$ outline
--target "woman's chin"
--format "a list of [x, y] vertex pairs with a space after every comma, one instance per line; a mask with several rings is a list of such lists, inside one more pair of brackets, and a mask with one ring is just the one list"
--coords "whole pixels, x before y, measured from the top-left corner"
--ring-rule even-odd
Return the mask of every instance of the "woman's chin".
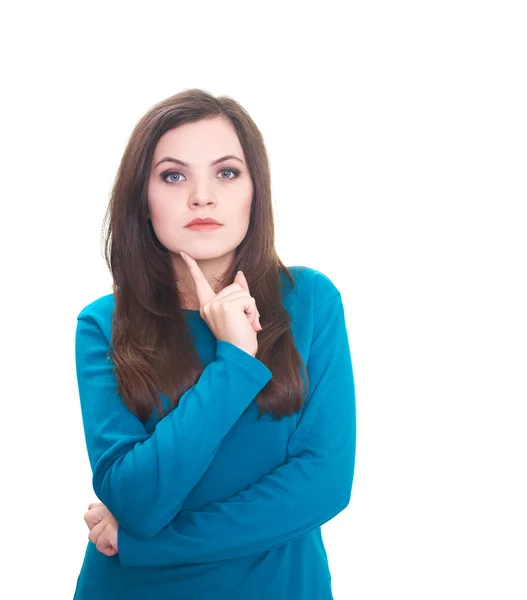
[[204, 248], [203, 244], [194, 248], [190, 245], [176, 250], [176, 254], [179, 255], [180, 250], [184, 252], [197, 261], [219, 260], [234, 253], [235, 249], [222, 249]]

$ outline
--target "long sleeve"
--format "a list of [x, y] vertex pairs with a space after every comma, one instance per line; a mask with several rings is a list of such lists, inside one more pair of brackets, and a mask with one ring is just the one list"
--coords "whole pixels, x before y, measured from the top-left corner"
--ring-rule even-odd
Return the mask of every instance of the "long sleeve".
[[93, 487], [96, 494], [116, 518], [122, 528], [138, 539], [152, 538], [171, 522], [180, 509], [185, 499], [198, 482], [212, 461], [222, 440], [257, 394], [272, 377], [271, 371], [261, 361], [226, 341], [217, 341], [216, 359], [206, 366], [197, 382], [181, 396], [179, 405], [158, 422], [153, 433], [149, 433], [141, 421], [126, 407], [117, 391], [117, 385], [112, 362], [108, 355], [109, 342], [95, 319], [78, 317], [75, 343], [76, 368], [82, 416], [88, 454], [93, 473]]
[[276, 547], [305, 534], [330, 520], [347, 506], [350, 499], [355, 463], [356, 427], [355, 390], [345, 316], [341, 296], [338, 292], [317, 308], [312, 342], [308, 360], [309, 392], [300, 420], [289, 441], [286, 462], [245, 489], [225, 500], [210, 503], [198, 511], [183, 510], [157, 535], [146, 541], [137, 539], [118, 527], [118, 556], [123, 567], [175, 565], [232, 559]]

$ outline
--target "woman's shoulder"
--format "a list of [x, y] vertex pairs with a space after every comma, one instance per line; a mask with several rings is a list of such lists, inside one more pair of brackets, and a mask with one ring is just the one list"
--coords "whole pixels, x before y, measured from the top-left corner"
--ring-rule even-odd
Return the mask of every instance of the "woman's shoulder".
[[297, 296], [303, 301], [317, 308], [334, 296], [340, 295], [340, 290], [328, 274], [312, 267], [295, 265], [297, 266], [287, 266], [295, 282], [295, 291]]
[[108, 340], [111, 338], [111, 325], [114, 307], [114, 297], [112, 293], [99, 297], [83, 307], [76, 318], [78, 319], [91, 320], [97, 324], [103, 332]]
[[114, 297], [112, 293], [99, 297], [92, 301], [83, 308], [78, 315], [78, 318], [87, 318], [92, 317], [105, 316], [113, 311], [114, 305]]

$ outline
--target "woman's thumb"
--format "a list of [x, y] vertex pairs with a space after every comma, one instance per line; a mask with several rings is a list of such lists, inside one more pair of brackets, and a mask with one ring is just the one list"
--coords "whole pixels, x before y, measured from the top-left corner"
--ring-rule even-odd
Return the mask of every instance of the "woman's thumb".
[[244, 271], [237, 271], [236, 275], [234, 280], [241, 285], [244, 289], [248, 291], [249, 289], [248, 283], [243, 272]]
[[[249, 286], [246, 278], [243, 272], [241, 270], [237, 272], [237, 273], [234, 280], [242, 286], [245, 290], [249, 291]], [[258, 318], [258, 324], [261, 330], [261, 326], [259, 322], [260, 313], [259, 313], [258, 309], [256, 309], [256, 313]]]

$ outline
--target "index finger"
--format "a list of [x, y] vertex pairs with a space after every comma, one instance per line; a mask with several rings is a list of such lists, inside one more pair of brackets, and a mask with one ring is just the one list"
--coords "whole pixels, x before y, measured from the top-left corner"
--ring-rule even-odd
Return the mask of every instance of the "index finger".
[[194, 281], [197, 295], [201, 306], [208, 301], [213, 299], [216, 295], [200, 268], [197, 262], [187, 254], [180, 250], [180, 254], [187, 266]]

